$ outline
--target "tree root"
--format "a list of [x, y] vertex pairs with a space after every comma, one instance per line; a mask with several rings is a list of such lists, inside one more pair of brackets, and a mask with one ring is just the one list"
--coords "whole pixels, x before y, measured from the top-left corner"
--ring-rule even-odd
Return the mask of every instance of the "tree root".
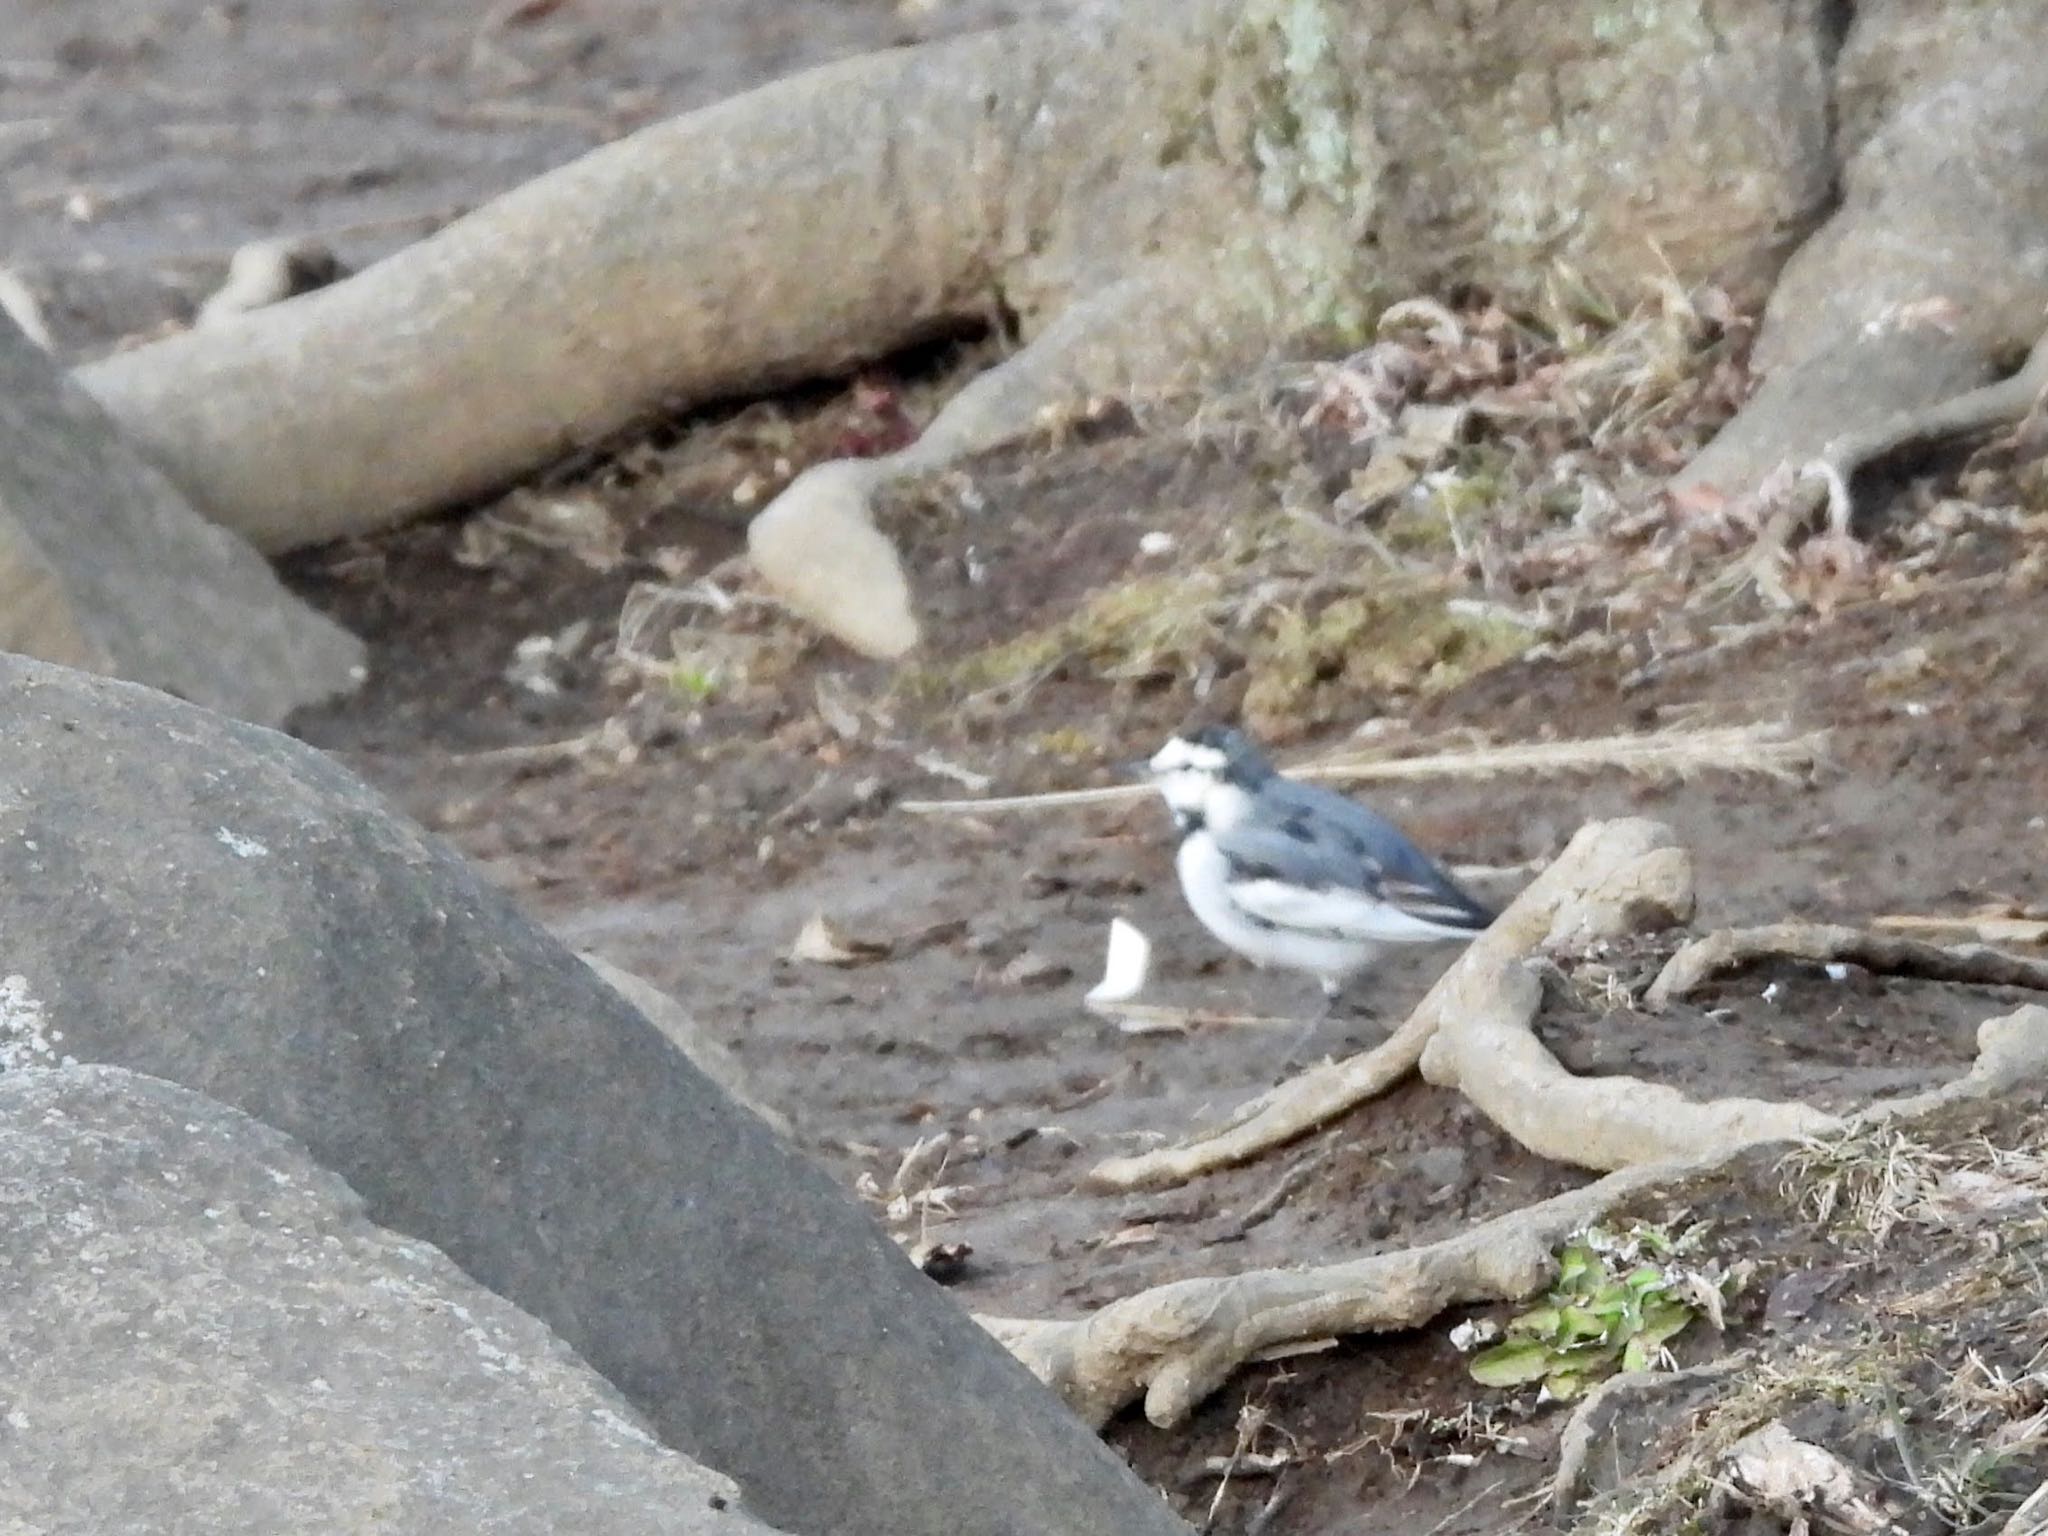
[[1023, 437], [1049, 412], [1100, 395], [1160, 384], [1189, 369], [1200, 372], [1245, 349], [1266, 320], [1259, 306], [1235, 307], [1158, 262], [1153, 269], [1077, 298], [1019, 353], [973, 379], [949, 401], [912, 445], [875, 459], [827, 461], [798, 476], [748, 527], [748, 551], [755, 568], [789, 610], [869, 656], [900, 658], [922, 640], [911, 594], [893, 545], [874, 525], [875, 499], [892, 484]]
[[1706, 1364], [1674, 1371], [1637, 1371], [1620, 1373], [1595, 1387], [1574, 1407], [1559, 1441], [1559, 1463], [1551, 1483], [1552, 1506], [1555, 1517], [1567, 1521], [1584, 1499], [1594, 1474], [1593, 1460], [1602, 1448], [1610, 1448], [1624, 1413], [1633, 1418], [1645, 1397], [1664, 1397], [1686, 1388], [1716, 1381], [1749, 1364], [1751, 1355], [1741, 1352]]
[[1899, 411], [1881, 421], [1852, 432], [1828, 444], [1820, 460], [1841, 480], [1904, 451], [1924, 449], [2017, 426], [2039, 402], [2048, 386], [2048, 335], [2044, 335], [2033, 347], [2021, 368], [2006, 378], [1916, 410]]
[[[1312, 1127], [1418, 1064], [1430, 1081], [1460, 1089], [1517, 1142], [1557, 1161], [1614, 1171], [1592, 1184], [1419, 1248], [1306, 1270], [1270, 1270], [1159, 1286], [1071, 1322], [985, 1317], [984, 1325], [1095, 1425], [1141, 1395], [1153, 1423], [1176, 1423], [1241, 1364], [1275, 1347], [1341, 1334], [1416, 1327], [1453, 1305], [1522, 1298], [1548, 1279], [1558, 1242], [1643, 1190], [1715, 1168], [1748, 1148], [1926, 1112], [1961, 1098], [1994, 1095], [2048, 1079], [2048, 1009], [2032, 1005], [1979, 1026], [1979, 1055], [1968, 1075], [1931, 1092], [1877, 1104], [1846, 1120], [1801, 1104], [1738, 1099], [1697, 1102], [1637, 1078], [1573, 1078], [1533, 1036], [1543, 987], [1526, 962], [1538, 948], [1595, 942], [1680, 921], [1693, 909], [1691, 860], [1665, 827], [1645, 820], [1589, 824], [1448, 972], [1392, 1039], [1374, 1052], [1305, 1075], [1255, 1101], [1231, 1128], [1184, 1147], [1101, 1165], [1092, 1180], [1113, 1189], [1157, 1185], [1250, 1157]], [[1789, 925], [1713, 936], [1682, 949], [1657, 983], [1669, 998], [1726, 963], [1783, 952], [1885, 957], [1918, 973], [1971, 981], [2036, 974], [2048, 986], [2048, 965], [1837, 930]]]
[[1868, 1120], [1909, 1119], [1964, 1100], [1998, 1097], [2026, 1085], [2048, 1079], [2048, 1008], [2029, 1004], [2008, 1014], [1986, 1020], [1977, 1028], [1977, 1053], [1968, 1074], [1926, 1092], [1875, 1104], [1860, 1118]]
[[1944, 946], [1836, 925], [1787, 923], [1717, 932], [1687, 944], [1667, 962], [1645, 995], [1645, 1003], [1653, 1009], [1694, 994], [1712, 977], [1772, 959], [1851, 964], [1876, 973], [1963, 984], [2015, 987], [2048, 991], [2048, 961], [2033, 960], [1977, 945]]
[[1391, 1037], [1372, 1050], [1309, 1070], [1245, 1104], [1225, 1126], [1181, 1145], [1100, 1163], [1087, 1178], [1097, 1188], [1124, 1190], [1172, 1185], [1220, 1168], [1241, 1164], [1302, 1136], [1393, 1086], [1415, 1069], [1445, 1019], [1488, 1006], [1504, 974], [1541, 947], [1639, 931], [1685, 920], [1692, 910], [1690, 858], [1663, 827], [1648, 821], [1624, 820], [1585, 826], [1561, 854], [1464, 953]]
[[[2048, 335], [2036, 343], [2023, 367], [2009, 377], [1917, 407], [1897, 409], [1876, 423], [1859, 427], [1831, 441], [1799, 471], [1799, 477], [1767, 521], [1754, 546], [1730, 577], [1732, 584], [1752, 584], [1776, 607], [1794, 606], [1781, 576], [1793, 546], [1825, 509], [1827, 536], [1842, 541], [1853, 537], [1854, 506], [1849, 487], [1855, 475], [1909, 452], [1919, 452], [2018, 426], [2041, 403], [2048, 386]], [[1705, 472], [1712, 471], [1712, 459], [1704, 455]], [[1703, 472], [1697, 464], [1690, 478]]]
[[[1831, 535], [1850, 534], [1849, 482], [1857, 472], [1914, 450], [2017, 422], [2038, 393], [2048, 361], [2040, 345], [2016, 375], [1994, 383], [2019, 352], [2039, 340], [2048, 284], [2048, 179], [2038, 171], [2048, 148], [2032, 45], [2040, 18], [2030, 5], [1991, 4], [1964, 29], [1943, 21], [1940, 7], [1859, 7], [1836, 66], [1837, 145], [1846, 151], [1840, 206], [1787, 263], [1773, 293], [1755, 351], [1763, 381], [1751, 400], [1675, 480], [1677, 490], [1712, 487], [1732, 497], [1752, 492], [1780, 468], [1804, 470], [1734, 578], [1753, 581], [1770, 599], [1789, 603], [1780, 575], [1787, 551], [1824, 506]], [[1969, 167], [2028, 167], [2017, 175], [1958, 173]]]
[[1107, 1159], [1089, 1172], [1086, 1182], [1093, 1188], [1120, 1191], [1166, 1187], [1249, 1161], [1285, 1145], [1391, 1088], [1414, 1070], [1437, 1021], [1420, 1008], [1390, 1038], [1373, 1049], [1342, 1060], [1317, 1065], [1244, 1104], [1225, 1126], [1181, 1144], [1128, 1157]]
[[[1593, 1183], [1419, 1247], [1306, 1270], [1267, 1270], [1166, 1284], [1113, 1303], [1087, 1318], [1059, 1321], [982, 1316], [979, 1321], [1087, 1420], [1097, 1426], [1142, 1394], [1148, 1419], [1161, 1426], [1176, 1424], [1245, 1362], [1279, 1346], [1338, 1335], [1418, 1327], [1448, 1308], [1481, 1302], [1520, 1300], [1551, 1278], [1557, 1244], [1614, 1208], [1648, 1191], [1709, 1173], [1750, 1147], [1802, 1134], [1790, 1126], [1728, 1116], [1730, 1140], [1690, 1160], [1641, 1164], [1608, 1174]], [[1979, 1026], [1980, 1057], [1965, 1077], [1923, 1095], [1878, 1104], [1847, 1121], [1824, 1116], [1820, 1130], [1916, 1116], [1966, 1097], [1994, 1096], [2048, 1080], [2048, 1008], [2030, 1006]]]
[[1628, 1170], [1424, 1246], [1306, 1270], [1271, 1269], [1165, 1285], [1112, 1304], [1083, 1320], [1055, 1321], [984, 1317], [978, 1320], [1089, 1422], [1098, 1426], [1142, 1393], [1148, 1419], [1161, 1426], [1176, 1424], [1241, 1365], [1263, 1350], [1304, 1339], [1417, 1327], [1452, 1305], [1518, 1299], [1542, 1285], [1553, 1271], [1553, 1248], [1620, 1201], [1696, 1171], [1684, 1166]]
[[[1027, 434], [1043, 409], [1122, 389], [1191, 383], [1299, 336], [1355, 344], [1387, 302], [1455, 282], [1534, 299], [1553, 263], [1566, 262], [1596, 288], [1623, 293], [1642, 280], [1716, 281], [1756, 298], [1825, 207], [1835, 176], [1827, 111], [1833, 43], [1814, 6], [1743, 0], [1718, 16], [1711, 41], [1683, 19], [1646, 21], [1585, 47], [1582, 20], [1548, 7], [1490, 7], [1455, 26], [1397, 0], [1120, 0], [1044, 21], [851, 60], [778, 82], [623, 139], [519, 188], [330, 288], [93, 363], [79, 379], [204, 511], [270, 552], [362, 533], [481, 494], [649, 415], [833, 373], [995, 317], [1015, 321], [1024, 350], [961, 393], [908, 455], [799, 480], [765, 516], [754, 550], [804, 611], [862, 648], [891, 653], [917, 641], [913, 610], [885, 579], [891, 612], [869, 623], [855, 613], [887, 549], [857, 533], [877, 484]], [[834, 603], [804, 555], [802, 503], [822, 490], [827, 529], [855, 562]], [[1559, 93], [1596, 108], [1559, 115]]]
[[1428, 1082], [1464, 1092], [1492, 1122], [1526, 1148], [1552, 1161], [1610, 1171], [1649, 1162], [1694, 1159], [1753, 1142], [1813, 1136], [1837, 1126], [1836, 1117], [1803, 1104], [1732, 1097], [1698, 1102], [1667, 1086], [1627, 1076], [1578, 1077], [1565, 1069], [1537, 1039], [1532, 1029], [1542, 1000], [1542, 984], [1525, 966], [1513, 961], [1496, 966], [1490, 978], [1472, 978], [1470, 1004], [1449, 1015], [1424, 1052], [1420, 1067]]
[[1039, 77], [1053, 30], [1023, 26], [814, 69], [629, 136], [514, 190], [332, 287], [109, 357], [80, 370], [78, 379], [206, 512], [270, 553], [368, 531], [483, 493], [660, 409], [828, 374], [984, 317], [1002, 245], [1031, 231], [1009, 226], [1012, 157], [1031, 140], [1033, 114], [1049, 104]]

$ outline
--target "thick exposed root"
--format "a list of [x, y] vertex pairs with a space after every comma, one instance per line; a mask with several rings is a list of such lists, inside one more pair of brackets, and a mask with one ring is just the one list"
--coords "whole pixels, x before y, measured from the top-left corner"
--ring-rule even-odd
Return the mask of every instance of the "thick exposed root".
[[1556, 1244], [1621, 1200], [1690, 1171], [1675, 1168], [1631, 1170], [1421, 1247], [1305, 1270], [1261, 1270], [1235, 1276], [1177, 1282], [1112, 1304], [1084, 1320], [1048, 1321], [984, 1317], [980, 1321], [1087, 1420], [1097, 1426], [1142, 1393], [1148, 1418], [1163, 1426], [1180, 1421], [1239, 1366], [1263, 1350], [1290, 1342], [1419, 1326], [1450, 1306], [1526, 1296], [1550, 1277]]
[[1559, 1520], [1569, 1519], [1583, 1500], [1596, 1471], [1594, 1463], [1603, 1450], [1612, 1454], [1616, 1432], [1625, 1421], [1637, 1417], [1647, 1400], [1665, 1399], [1722, 1379], [1749, 1362], [1747, 1354], [1738, 1354], [1703, 1365], [1675, 1371], [1626, 1371], [1595, 1386], [1573, 1410], [1559, 1440], [1559, 1461], [1551, 1483], [1552, 1508]]
[[1759, 1141], [1800, 1138], [1835, 1128], [1837, 1118], [1802, 1104], [1735, 1098], [1698, 1102], [1669, 1087], [1626, 1076], [1579, 1077], [1564, 1069], [1532, 1032], [1542, 998], [1542, 982], [1522, 964], [1510, 960], [1468, 980], [1465, 1005], [1448, 1014], [1421, 1059], [1422, 1074], [1433, 1084], [1461, 1091], [1518, 1143], [1548, 1159], [1608, 1171], [1649, 1162], [1695, 1159]]
[[1987, 5], [1964, 26], [1938, 6], [1860, 5], [1835, 71], [1839, 144], [1846, 150], [1841, 206], [1788, 263], [1773, 294], [1756, 352], [1765, 380], [1751, 401], [1678, 478], [1679, 488], [1711, 486], [1733, 497], [1751, 491], [1779, 466], [1812, 469], [1766, 533], [1755, 574], [1766, 594], [1774, 589], [1768, 564], [1830, 500], [1834, 533], [1848, 533], [1846, 485], [1855, 472], [1916, 448], [1971, 435], [2019, 419], [2043, 381], [2040, 350], [2018, 375], [1992, 383], [2039, 336], [2048, 287], [2048, 129], [2038, 109], [2037, 8], [2022, 4]]
[[[1589, 1186], [1415, 1249], [1307, 1270], [1272, 1270], [1158, 1286], [1072, 1322], [985, 1317], [982, 1322], [1085, 1417], [1098, 1425], [1140, 1394], [1154, 1423], [1178, 1421], [1240, 1365], [1269, 1349], [1342, 1334], [1419, 1326], [1449, 1306], [1523, 1297], [1547, 1280], [1558, 1241], [1646, 1187], [1713, 1167], [1757, 1144], [1803, 1139], [1869, 1120], [1918, 1115], [1959, 1099], [2003, 1093], [2048, 1079], [2048, 1008], [2030, 1006], [1980, 1026], [1978, 1059], [1965, 1077], [1928, 1093], [1879, 1104], [1848, 1120], [1799, 1104], [1740, 1099], [1693, 1102], [1668, 1089], [1632, 1078], [1577, 1078], [1563, 1069], [1533, 1035], [1543, 987], [1527, 962], [1538, 948], [1580, 945], [1667, 925], [1691, 914], [1691, 860], [1660, 824], [1633, 820], [1589, 825], [1451, 969], [1395, 1037], [1375, 1052], [1310, 1073], [1261, 1098], [1236, 1125], [1201, 1142], [1099, 1167], [1094, 1181], [1121, 1189], [1164, 1183], [1255, 1155], [1350, 1105], [1346, 1090], [1390, 1081], [1417, 1059], [1431, 1081], [1458, 1088], [1521, 1144], [1559, 1161], [1614, 1171]], [[1682, 995], [1684, 978], [1709, 975], [1723, 958], [1784, 953], [1761, 934], [1825, 955], [1882, 954], [1920, 974], [1975, 981], [2014, 976], [2012, 957], [1792, 925], [1719, 936], [1686, 947], [1667, 969], [1666, 996]]]
[[1031, 132], [1042, 30], [1023, 28], [854, 60], [791, 78], [630, 136], [500, 197], [429, 238], [332, 287], [104, 359], [77, 377], [205, 512], [270, 552], [368, 531], [491, 489], [665, 405], [742, 394], [842, 369], [985, 315], [1006, 223], [1011, 155]]
[[1944, 946], [1837, 925], [1787, 923], [1717, 932], [1684, 945], [1665, 965], [1644, 997], [1652, 1009], [1691, 996], [1711, 978], [1758, 963], [1786, 959], [1811, 962], [1852, 964], [1875, 973], [1954, 983], [2048, 990], [2048, 961], [2033, 960], [1977, 945]]
[[[1087, 1420], [1098, 1425], [1142, 1393], [1148, 1418], [1161, 1426], [1178, 1422], [1240, 1366], [1267, 1349], [1344, 1334], [1417, 1327], [1448, 1308], [1484, 1301], [1521, 1299], [1552, 1277], [1552, 1252], [1564, 1238], [1645, 1191], [1707, 1171], [1761, 1141], [1798, 1137], [1798, 1127], [1726, 1112], [1710, 1104], [1694, 1106], [1705, 1124], [1718, 1114], [1732, 1139], [1689, 1161], [1645, 1163], [1609, 1174], [1594, 1183], [1420, 1247], [1307, 1270], [1271, 1270], [1167, 1284], [1114, 1303], [1085, 1319], [1054, 1321], [985, 1317], [980, 1321]], [[2048, 1081], [2048, 1009], [2028, 1007], [1979, 1027], [1980, 1056], [1966, 1077], [1926, 1094], [1878, 1105], [1847, 1123], [1822, 1116], [1824, 1130], [1867, 1119], [1898, 1119], [1929, 1111], [1963, 1097], [1989, 1096]], [[1607, 1079], [1640, 1094], [1643, 1084]]]
[[1020, 353], [975, 378], [954, 396], [915, 443], [885, 458], [821, 463], [798, 477], [748, 525], [749, 552], [755, 567], [791, 611], [867, 655], [896, 658], [918, 645], [921, 634], [908, 582], [891, 542], [874, 526], [873, 499], [890, 483], [1026, 435], [1049, 412], [1099, 394], [1170, 380], [1178, 370], [1250, 348], [1261, 331], [1257, 310], [1234, 312], [1189, 290], [1163, 264], [1158, 271], [1116, 282], [1076, 301]]
[[[1902, 456], [1972, 439], [2017, 426], [2039, 406], [2048, 387], [2048, 336], [2037, 342], [2024, 367], [2004, 379], [1918, 404], [1898, 405], [1871, 380], [1893, 373], [1900, 379], [1902, 392], [1916, 398], [1950, 374], [1958, 343], [1943, 332], [1920, 341], [1860, 342], [1850, 352], [1793, 372], [1783, 384], [1766, 386], [1749, 408], [1783, 432], [1787, 415], [1773, 404], [1777, 393], [1795, 387], [1839, 399], [1820, 373], [1841, 368], [1857, 375], [1856, 390], [1871, 404], [1889, 404], [1889, 414], [1860, 422], [1801, 466], [1798, 480], [1768, 518], [1753, 549], [1733, 576], [1735, 583], [1752, 585], [1778, 607], [1794, 605], [1781, 577], [1792, 547], [1825, 512], [1826, 533], [1839, 540], [1854, 537], [1851, 483], [1858, 474]], [[1744, 450], [1741, 429], [1731, 426], [1719, 454], [1724, 458]], [[1694, 481], [1717, 471], [1712, 448], [1687, 473]], [[1873, 348], [1887, 353], [1899, 366], [1873, 369]], [[1981, 371], [1975, 363], [1964, 359], [1960, 373], [1966, 380]], [[1875, 389], [1883, 399], [1869, 399]]]
[[1396, 1084], [1415, 1068], [1444, 1019], [1486, 1005], [1499, 989], [1502, 973], [1542, 947], [1648, 930], [1686, 920], [1692, 911], [1691, 860], [1663, 826], [1642, 820], [1623, 820], [1585, 826], [1561, 854], [1463, 954], [1391, 1038], [1369, 1052], [1311, 1069], [1246, 1104], [1223, 1128], [1178, 1146], [1106, 1161], [1090, 1172], [1089, 1181], [1100, 1188], [1130, 1189], [1168, 1185], [1250, 1160], [1315, 1129]]
[[[270, 552], [368, 531], [481, 494], [649, 414], [832, 373], [992, 316], [1015, 318], [1024, 351], [962, 393], [913, 452], [862, 477], [828, 476], [827, 523], [855, 563], [841, 586], [858, 594], [894, 561], [855, 533], [877, 479], [1014, 439], [1041, 414], [1099, 392], [1179, 386], [1291, 338], [1361, 339], [1386, 303], [1452, 281], [1533, 297], [1556, 261], [1616, 293], [1645, 278], [1724, 282], [1755, 298], [1823, 210], [1834, 175], [1827, 128], [1831, 38], [1815, 4], [1731, 0], [1708, 36], [1675, 12], [1588, 35], [1582, 7], [1496, 7], [1447, 30], [1433, 13], [1387, 0], [1104, 0], [1060, 19], [850, 61], [776, 83], [597, 150], [332, 287], [91, 364], [79, 378], [203, 510]], [[865, 649], [894, 655], [917, 640], [914, 611], [892, 587], [879, 620], [842, 620], [801, 572], [790, 600]], [[797, 496], [756, 538], [764, 567], [801, 551]]]
[[1978, 1053], [1968, 1073], [1962, 1077], [1927, 1092], [1873, 1105], [1864, 1118], [1876, 1120], [1908, 1118], [1933, 1111], [1960, 1100], [1991, 1098], [2010, 1093], [2029, 1084], [2048, 1081], [2048, 1008], [2030, 1004], [2013, 1012], [1984, 1021], [1977, 1030]]

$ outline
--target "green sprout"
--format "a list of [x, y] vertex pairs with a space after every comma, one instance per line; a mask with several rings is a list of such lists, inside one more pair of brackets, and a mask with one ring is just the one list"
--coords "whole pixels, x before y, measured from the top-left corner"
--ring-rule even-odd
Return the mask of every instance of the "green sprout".
[[1481, 1385], [1508, 1388], [1540, 1383], [1548, 1400], [1569, 1401], [1612, 1372], [1652, 1370], [1666, 1359], [1666, 1346], [1702, 1315], [1720, 1327], [1722, 1300], [1732, 1292], [1737, 1277], [1707, 1273], [1676, 1262], [1702, 1235], [1699, 1227], [1677, 1239], [1646, 1223], [1617, 1234], [1592, 1227], [1563, 1250], [1556, 1280], [1537, 1306], [1507, 1322], [1502, 1340], [1473, 1356], [1468, 1370]]
[[673, 692], [694, 704], [706, 704], [718, 693], [722, 680], [716, 668], [689, 661], [678, 661], [667, 670], [667, 682]]

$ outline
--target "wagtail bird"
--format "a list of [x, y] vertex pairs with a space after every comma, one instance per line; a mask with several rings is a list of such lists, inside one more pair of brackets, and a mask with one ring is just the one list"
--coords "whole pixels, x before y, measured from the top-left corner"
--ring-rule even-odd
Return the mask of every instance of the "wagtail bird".
[[1189, 907], [1212, 935], [1256, 965], [1310, 973], [1320, 981], [1327, 1007], [1391, 945], [1468, 940], [1491, 924], [1496, 914], [1464, 892], [1396, 826], [1364, 806], [1335, 792], [1283, 777], [1240, 731], [1207, 726], [1171, 739], [1145, 764], [1181, 835], [1175, 866]]

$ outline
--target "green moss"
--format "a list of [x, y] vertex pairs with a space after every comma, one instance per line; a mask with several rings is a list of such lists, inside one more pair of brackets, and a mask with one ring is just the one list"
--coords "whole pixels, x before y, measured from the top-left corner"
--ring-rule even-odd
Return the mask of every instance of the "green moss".
[[1337, 599], [1312, 615], [1297, 609], [1281, 610], [1251, 650], [1244, 715], [1255, 731], [1283, 741], [1321, 725], [1356, 716], [1359, 695], [1418, 694], [1426, 696], [1444, 692], [1522, 653], [1535, 637], [1526, 626], [1450, 610], [1440, 589], [1407, 587], [1363, 593]]
[[720, 670], [715, 667], [692, 661], [678, 661], [667, 670], [666, 681], [670, 689], [677, 697], [691, 704], [706, 704], [721, 691], [723, 679]]
[[1378, 530], [1383, 541], [1396, 553], [1425, 557], [1439, 557], [1454, 553], [1456, 545], [1450, 522], [1434, 499], [1419, 501], [1403, 498], [1388, 513]]
[[1040, 733], [1032, 739], [1031, 746], [1035, 752], [1069, 761], [1095, 760], [1104, 754], [1099, 742], [1086, 732], [1076, 728], [1069, 727]]
[[1112, 679], [1188, 670], [1210, 651], [1217, 629], [1215, 606], [1221, 583], [1210, 573], [1200, 570], [1184, 576], [1162, 576], [1098, 591], [1068, 618], [953, 660], [905, 670], [899, 684], [911, 695], [929, 700], [1023, 690], [1063, 664], [1078, 665]]
[[1497, 444], [1474, 444], [1458, 449], [1448, 470], [1429, 479], [1430, 503], [1435, 515], [1447, 522], [1484, 516], [1510, 494], [1513, 467], [1507, 450]]

